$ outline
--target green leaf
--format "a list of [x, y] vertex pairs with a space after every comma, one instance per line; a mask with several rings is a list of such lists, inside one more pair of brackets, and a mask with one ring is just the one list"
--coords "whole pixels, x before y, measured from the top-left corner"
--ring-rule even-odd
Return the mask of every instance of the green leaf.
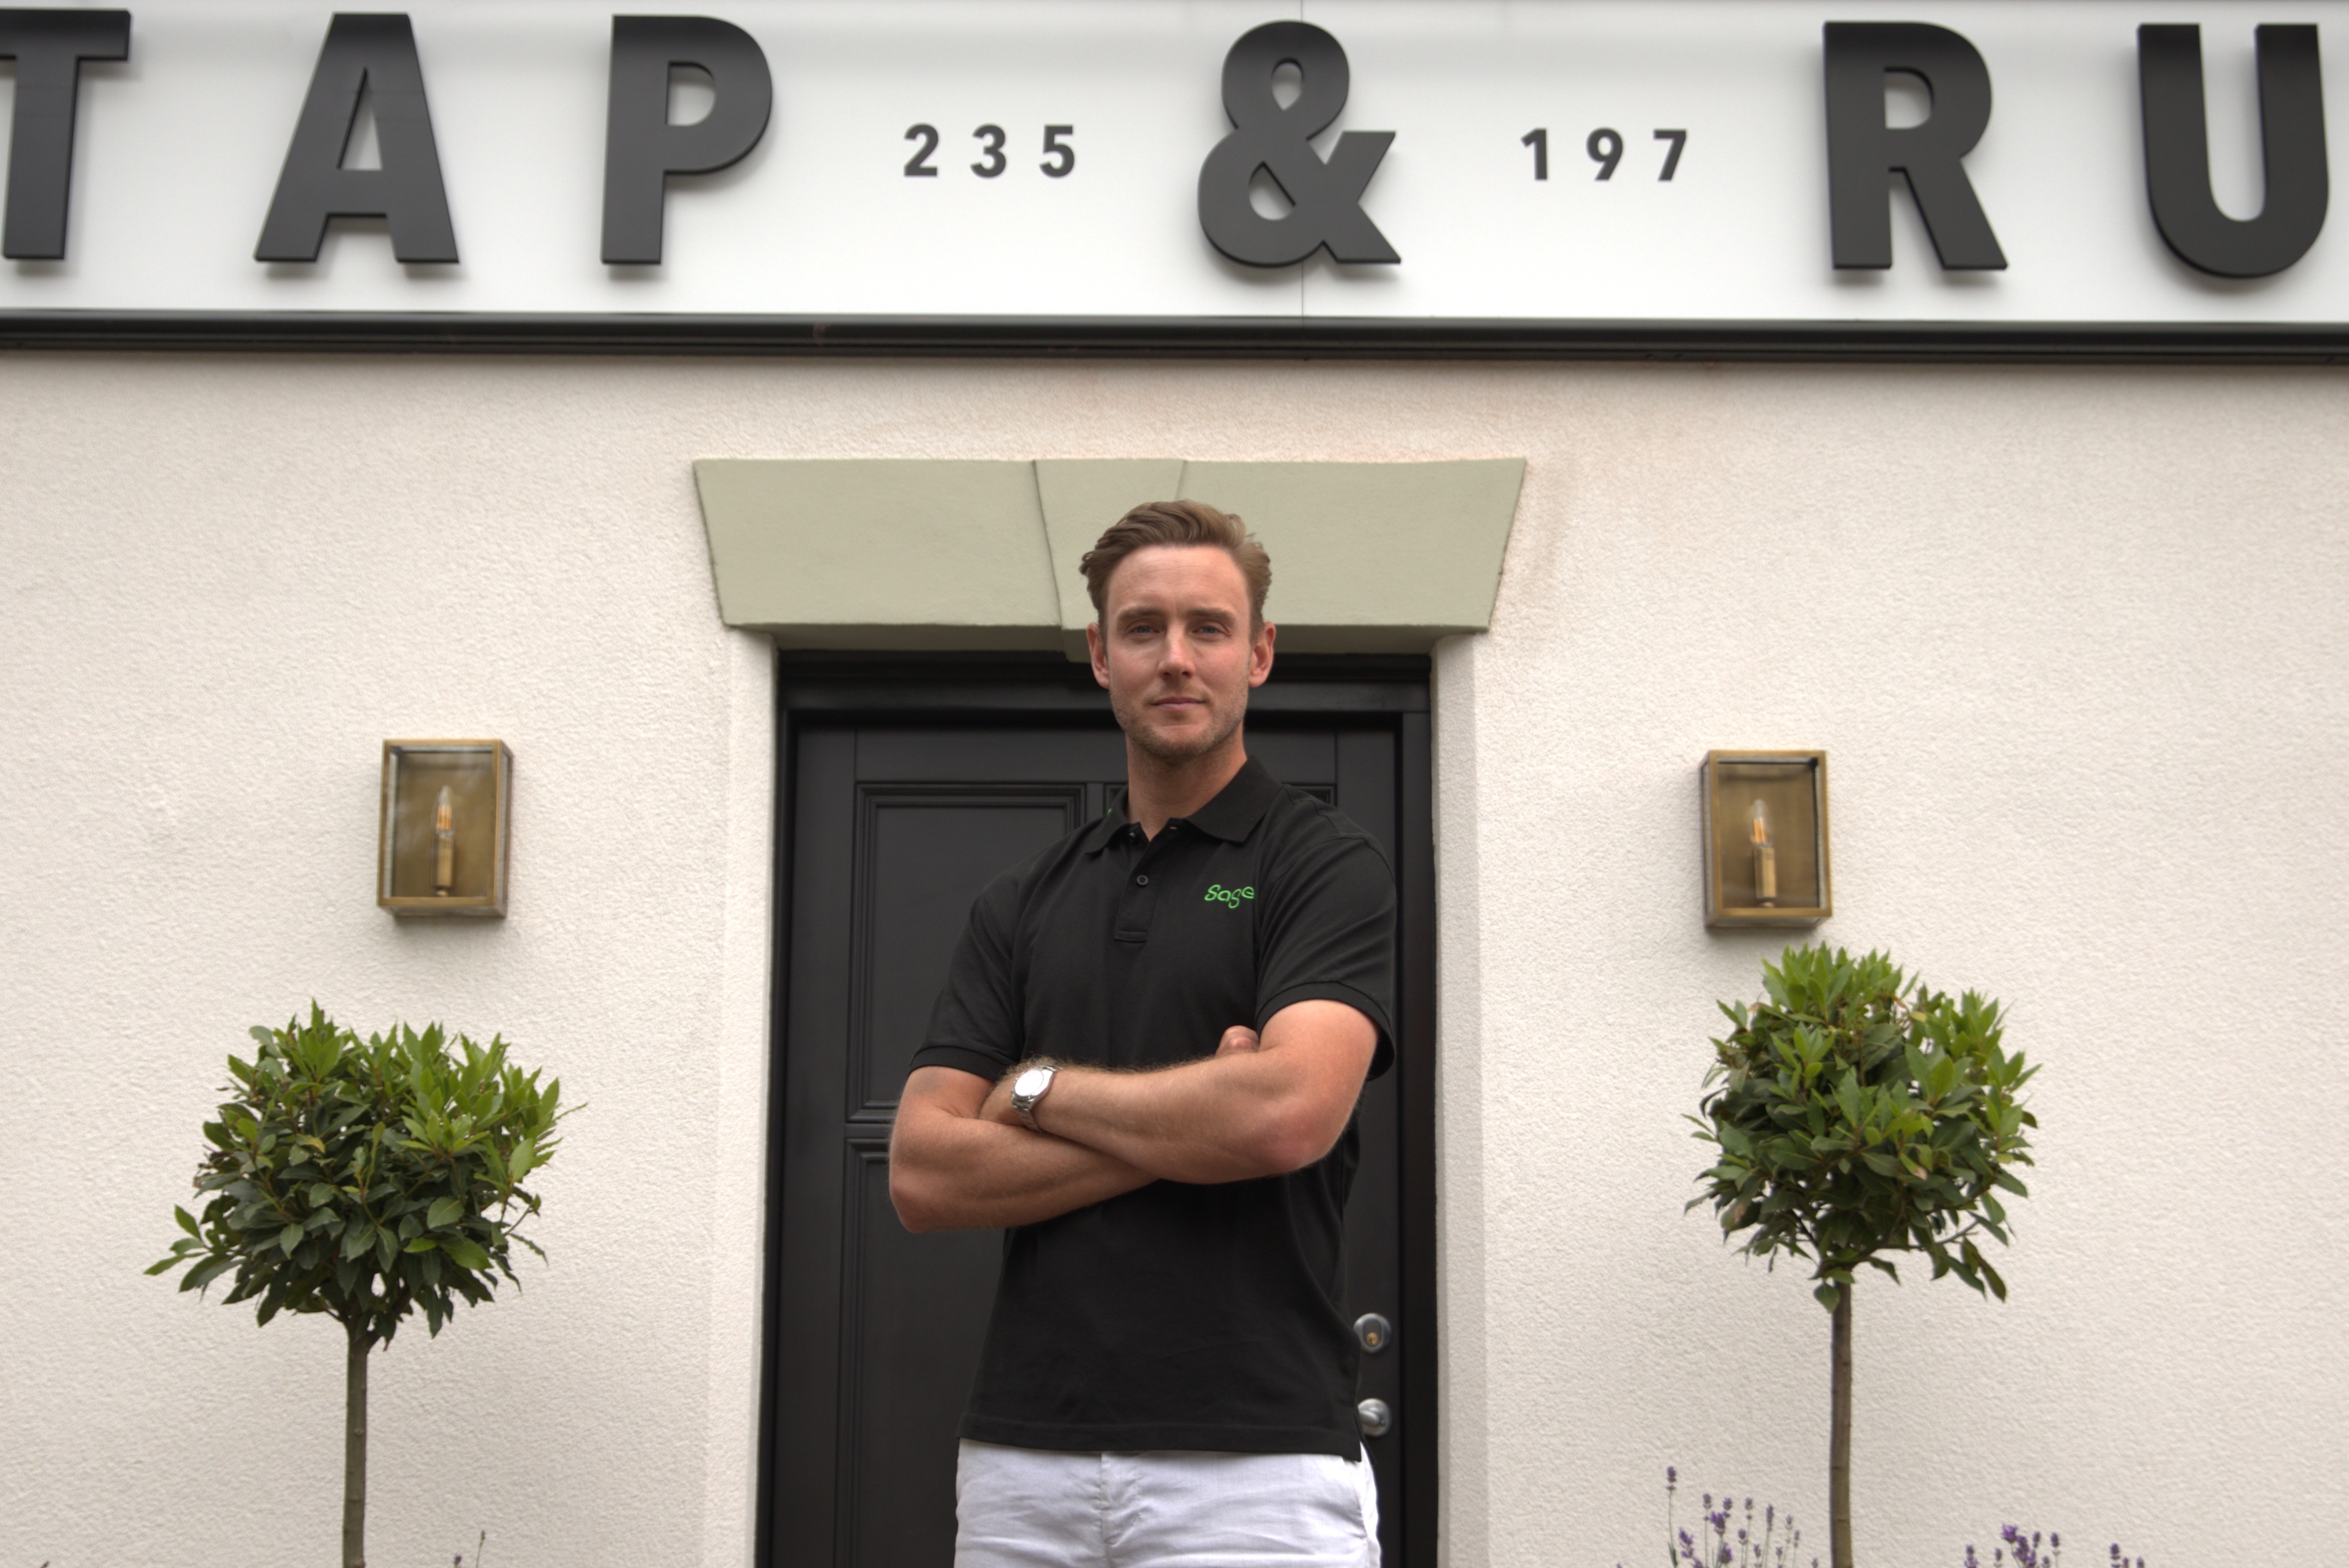
[[190, 1236], [201, 1239], [201, 1232], [197, 1221], [185, 1208], [175, 1205], [173, 1212], [178, 1224]]
[[212, 1279], [234, 1265], [234, 1258], [224, 1255], [214, 1255], [201, 1262], [183, 1277], [179, 1287], [181, 1291], [200, 1290]]
[[277, 1243], [284, 1252], [290, 1255], [299, 1244], [305, 1234], [305, 1227], [299, 1223], [292, 1223], [285, 1226], [277, 1239]]
[[345, 1233], [340, 1251], [342, 1257], [347, 1260], [357, 1258], [373, 1245], [376, 1233], [374, 1227], [361, 1220], [353, 1223]]
[[1813, 1293], [1816, 1300], [1830, 1312], [1836, 1311], [1840, 1302], [1840, 1290], [1832, 1283], [1823, 1283], [1816, 1287]]
[[456, 1263], [467, 1269], [482, 1270], [488, 1268], [490, 1261], [487, 1253], [479, 1244], [467, 1238], [460, 1236], [450, 1239], [443, 1243], [444, 1249]]
[[401, 1251], [409, 1253], [428, 1253], [433, 1252], [438, 1244], [431, 1237], [419, 1235], [409, 1241]]
[[427, 1218], [427, 1227], [435, 1230], [442, 1229], [455, 1222], [464, 1212], [465, 1205], [459, 1198], [443, 1196], [430, 1204]]

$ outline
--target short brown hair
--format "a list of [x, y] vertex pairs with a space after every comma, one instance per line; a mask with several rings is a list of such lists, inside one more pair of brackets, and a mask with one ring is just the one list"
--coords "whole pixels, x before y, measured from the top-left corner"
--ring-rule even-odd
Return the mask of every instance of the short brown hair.
[[1226, 551], [1238, 567], [1247, 586], [1253, 631], [1263, 624], [1263, 604], [1273, 576], [1268, 552], [1255, 537], [1247, 532], [1242, 519], [1205, 503], [1192, 500], [1149, 501], [1134, 508], [1104, 532], [1079, 563], [1099, 621], [1106, 627], [1106, 593], [1113, 570], [1133, 552], [1152, 545], [1211, 546]]

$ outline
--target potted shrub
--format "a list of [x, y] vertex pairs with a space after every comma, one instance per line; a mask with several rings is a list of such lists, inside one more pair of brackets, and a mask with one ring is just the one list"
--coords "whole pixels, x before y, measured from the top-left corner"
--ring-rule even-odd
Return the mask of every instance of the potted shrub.
[[1855, 1272], [1865, 1264], [1899, 1280], [1889, 1253], [1924, 1253], [1936, 1279], [1953, 1274], [1977, 1291], [2005, 1298], [2006, 1284], [1975, 1243], [1979, 1235], [2007, 1243], [2008, 1217], [1998, 1194], [2028, 1195], [2013, 1168], [2032, 1163], [2026, 1130], [2038, 1125], [2018, 1093], [2037, 1070], [2004, 1050], [1999, 1005], [1970, 991], [1955, 1000], [1907, 979], [1886, 955], [1810, 946], [1787, 949], [1778, 965], [1764, 965], [1764, 1001], [1721, 1006], [1733, 1028], [1717, 1040], [1694, 1136], [1717, 1147], [1719, 1160], [1699, 1178], [1708, 1189], [1688, 1207], [1712, 1201], [1726, 1237], [1748, 1232], [1740, 1251], [1774, 1261], [1779, 1253], [1811, 1263], [1816, 1299], [1831, 1312], [1830, 1545], [1833, 1568], [1853, 1568], [1850, 1492], [1852, 1301]]
[[402, 1026], [365, 1041], [330, 1021], [314, 1001], [308, 1022], [252, 1030], [261, 1047], [252, 1063], [229, 1056], [232, 1097], [202, 1128], [208, 1145], [194, 1178], [202, 1212], [174, 1208], [183, 1234], [149, 1274], [191, 1263], [180, 1289], [200, 1291], [233, 1270], [226, 1304], [254, 1300], [263, 1326], [282, 1311], [326, 1314], [343, 1326], [347, 1339], [343, 1568], [364, 1568], [368, 1355], [419, 1307], [436, 1336], [458, 1300], [489, 1302], [500, 1275], [518, 1284], [508, 1257], [513, 1243], [541, 1252], [520, 1230], [541, 1202], [522, 1182], [555, 1154], [560, 1082], [511, 1065], [501, 1037], [481, 1047], [460, 1034], [450, 1049], [437, 1024], [419, 1033]]

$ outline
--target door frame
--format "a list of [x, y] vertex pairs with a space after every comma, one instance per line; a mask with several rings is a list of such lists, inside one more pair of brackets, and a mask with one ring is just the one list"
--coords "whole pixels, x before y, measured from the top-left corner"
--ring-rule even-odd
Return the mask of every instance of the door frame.
[[[1402, 1568], [1435, 1568], [1438, 1473], [1435, 1095], [1435, 908], [1430, 662], [1424, 655], [1288, 655], [1278, 657], [1273, 679], [1250, 696], [1250, 712], [1391, 721], [1398, 738], [1398, 903], [1402, 934], [1397, 1015], [1402, 1131], [1402, 1319], [1394, 1353], [1402, 1356], [1406, 1419], [1395, 1434], [1403, 1449]], [[1056, 653], [882, 655], [781, 651], [777, 656], [777, 742], [768, 1059], [778, 1063], [786, 1037], [797, 741], [811, 723], [1030, 721], [1040, 717], [1103, 712], [1107, 701], [1087, 668]], [[777, 1339], [781, 1330], [782, 1139], [786, 1075], [777, 1066], [768, 1075], [755, 1559], [758, 1568], [802, 1568], [784, 1555], [771, 1481], [777, 1435]]]

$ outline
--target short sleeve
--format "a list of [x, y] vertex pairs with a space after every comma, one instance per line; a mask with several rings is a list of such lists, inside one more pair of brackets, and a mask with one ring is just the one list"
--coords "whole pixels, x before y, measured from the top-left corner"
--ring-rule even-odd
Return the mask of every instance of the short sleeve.
[[1353, 1006], [1369, 1017], [1379, 1033], [1370, 1077], [1385, 1072], [1394, 1060], [1393, 1015], [1396, 962], [1396, 893], [1391, 868], [1375, 846], [1357, 830], [1316, 843], [1265, 880], [1256, 1025], [1260, 1030], [1275, 1013], [1297, 1002], [1311, 999], [1336, 1000]]
[[975, 901], [966, 928], [956, 946], [923, 1043], [913, 1057], [910, 1070], [933, 1066], [956, 1068], [993, 1081], [1024, 1055], [1024, 1026], [1012, 947], [1022, 884], [1016, 871], [999, 875]]

